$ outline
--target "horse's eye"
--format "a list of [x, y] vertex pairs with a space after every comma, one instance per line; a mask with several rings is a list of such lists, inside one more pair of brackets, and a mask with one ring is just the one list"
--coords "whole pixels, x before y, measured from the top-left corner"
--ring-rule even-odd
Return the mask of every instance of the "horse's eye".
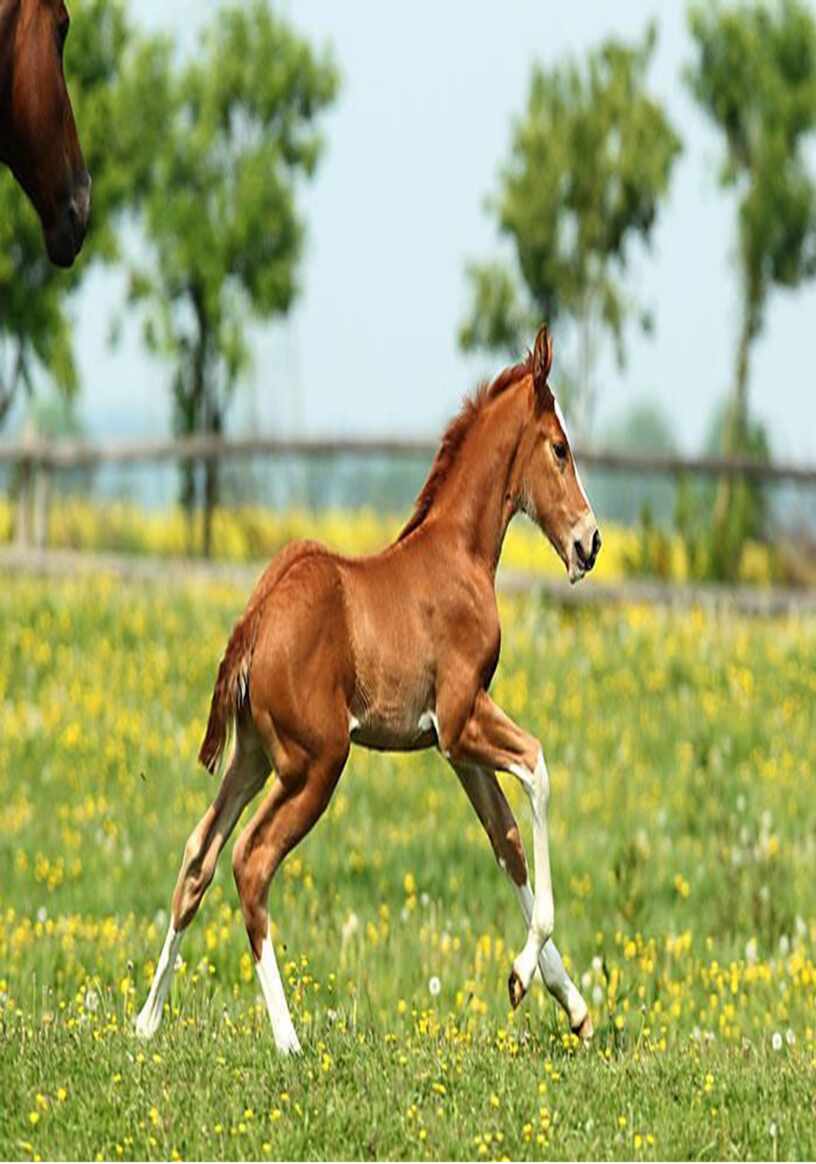
[[553, 450], [556, 457], [559, 461], [565, 461], [567, 457], [567, 447], [565, 443], [560, 441], [553, 444]]

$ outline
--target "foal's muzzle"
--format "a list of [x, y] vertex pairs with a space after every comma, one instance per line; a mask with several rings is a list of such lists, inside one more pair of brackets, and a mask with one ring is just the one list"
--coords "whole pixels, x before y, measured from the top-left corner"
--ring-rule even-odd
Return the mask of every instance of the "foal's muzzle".
[[600, 533], [596, 526], [587, 549], [579, 538], [574, 541], [574, 549], [576, 557], [582, 569], [586, 572], [591, 571], [594, 565], [601, 547], [602, 541]]
[[589, 520], [582, 524], [585, 528], [579, 526], [574, 535], [568, 558], [568, 570], [570, 581], [574, 583], [578, 581], [593, 569], [602, 543], [601, 535], [594, 518], [590, 515]]

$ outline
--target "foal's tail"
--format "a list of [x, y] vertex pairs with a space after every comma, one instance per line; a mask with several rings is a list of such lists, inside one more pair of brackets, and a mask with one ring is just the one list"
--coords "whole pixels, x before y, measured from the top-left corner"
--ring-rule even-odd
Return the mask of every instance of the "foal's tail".
[[269, 565], [257, 583], [244, 614], [235, 626], [218, 669], [205, 735], [199, 751], [199, 760], [208, 771], [214, 773], [225, 750], [230, 731], [239, 713], [248, 704], [250, 672], [254, 649], [267, 598], [289, 568], [304, 557], [326, 553], [325, 548], [315, 541], [291, 542], [282, 549]]
[[247, 702], [249, 690], [249, 673], [259, 620], [256, 610], [248, 610], [235, 626], [219, 666], [212, 697], [207, 727], [198, 755], [199, 761], [211, 773], [215, 772], [223, 755], [232, 726], [240, 710]]

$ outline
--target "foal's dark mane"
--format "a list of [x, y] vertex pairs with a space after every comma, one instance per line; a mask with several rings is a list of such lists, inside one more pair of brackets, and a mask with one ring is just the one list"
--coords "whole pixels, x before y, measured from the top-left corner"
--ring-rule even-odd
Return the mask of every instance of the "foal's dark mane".
[[428, 476], [416, 500], [413, 513], [397, 538], [398, 542], [404, 540], [420, 526], [427, 516], [476, 418], [487, 403], [503, 393], [525, 376], [531, 373], [533, 368], [533, 353], [529, 351], [524, 359], [506, 368], [491, 381], [482, 381], [471, 395], [466, 396], [459, 411], [447, 426], [443, 435]]

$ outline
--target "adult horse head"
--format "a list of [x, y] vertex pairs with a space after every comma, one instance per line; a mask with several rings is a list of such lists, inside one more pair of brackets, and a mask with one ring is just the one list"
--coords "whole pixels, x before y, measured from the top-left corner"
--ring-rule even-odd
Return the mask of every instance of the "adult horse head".
[[0, 0], [0, 158], [11, 170], [33, 204], [41, 220], [49, 259], [58, 266], [70, 267], [82, 247], [88, 224], [91, 182], [82, 153], [63, 71], [63, 51], [70, 21], [64, 0]]

